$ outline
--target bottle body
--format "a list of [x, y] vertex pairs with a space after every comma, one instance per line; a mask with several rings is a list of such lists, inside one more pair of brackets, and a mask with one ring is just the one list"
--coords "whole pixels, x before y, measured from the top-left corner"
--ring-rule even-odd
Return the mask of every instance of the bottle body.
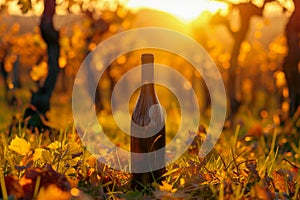
[[[131, 130], [131, 169], [133, 177], [132, 184], [132, 188], [141, 189], [146, 185], [155, 181], [162, 181], [161, 177], [165, 172], [165, 168], [159, 166], [165, 166], [165, 150], [163, 149], [165, 146], [165, 123], [163, 113], [160, 107], [156, 94], [153, 80], [148, 80], [153, 78], [153, 63], [145, 61], [142, 56], [142, 79], [143, 85], [141, 88], [139, 97], [132, 115]], [[150, 155], [146, 153], [152, 152], [154, 153]]]

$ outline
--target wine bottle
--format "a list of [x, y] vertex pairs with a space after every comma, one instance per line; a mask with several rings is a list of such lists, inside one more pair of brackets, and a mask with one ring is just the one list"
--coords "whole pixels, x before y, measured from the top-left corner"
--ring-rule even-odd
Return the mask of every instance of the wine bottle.
[[[132, 115], [131, 126], [131, 160], [132, 182], [132, 189], [143, 189], [144, 186], [155, 181], [160, 182], [162, 181], [162, 176], [165, 172], [165, 149], [161, 149], [165, 146], [165, 120], [155, 91], [155, 87], [153, 82], [154, 78], [154, 58], [153, 54], [142, 54], [141, 60], [142, 62], [142, 84], [136, 105]], [[151, 155], [145, 154], [150, 152], [154, 152]]]

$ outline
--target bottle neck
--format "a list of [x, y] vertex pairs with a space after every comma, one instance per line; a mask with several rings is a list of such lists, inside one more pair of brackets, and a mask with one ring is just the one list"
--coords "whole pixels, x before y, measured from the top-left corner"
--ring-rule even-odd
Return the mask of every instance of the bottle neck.
[[154, 64], [152, 63], [142, 63], [142, 84], [153, 85], [154, 77]]
[[144, 84], [141, 88], [141, 94], [147, 95], [151, 94], [156, 95], [155, 88], [154, 89], [154, 84], [152, 83], [146, 83], [148, 84]]
[[143, 84], [141, 88], [142, 92], [142, 93], [147, 94], [145, 93], [150, 93], [155, 95], [154, 82], [154, 64], [152, 63], [142, 63], [142, 84]]

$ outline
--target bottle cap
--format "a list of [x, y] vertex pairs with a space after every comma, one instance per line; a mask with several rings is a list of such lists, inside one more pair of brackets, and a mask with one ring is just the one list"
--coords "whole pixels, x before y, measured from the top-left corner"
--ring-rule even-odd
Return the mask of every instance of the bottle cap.
[[144, 64], [149, 63], [153, 63], [154, 61], [154, 55], [150, 53], [144, 53], [146, 54], [142, 54], [141, 59], [142, 63]]

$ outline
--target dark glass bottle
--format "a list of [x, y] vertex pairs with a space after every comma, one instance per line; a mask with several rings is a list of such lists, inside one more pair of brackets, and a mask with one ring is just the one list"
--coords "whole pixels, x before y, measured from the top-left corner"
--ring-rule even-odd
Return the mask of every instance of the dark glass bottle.
[[[162, 181], [162, 176], [165, 172], [165, 150], [161, 148], [165, 147], [165, 121], [162, 110], [160, 108], [158, 98], [157, 98], [153, 81], [154, 79], [154, 58], [153, 54], [142, 54], [141, 60], [142, 62], [142, 82], [143, 84], [140, 91], [139, 97], [132, 115], [131, 130], [131, 152], [140, 154], [131, 154], [131, 169], [133, 177], [132, 182], [132, 188], [141, 189], [146, 185], [155, 181], [160, 182]], [[149, 152], [155, 152], [151, 155], [141, 154]], [[157, 170], [150, 170], [155, 169]]]

